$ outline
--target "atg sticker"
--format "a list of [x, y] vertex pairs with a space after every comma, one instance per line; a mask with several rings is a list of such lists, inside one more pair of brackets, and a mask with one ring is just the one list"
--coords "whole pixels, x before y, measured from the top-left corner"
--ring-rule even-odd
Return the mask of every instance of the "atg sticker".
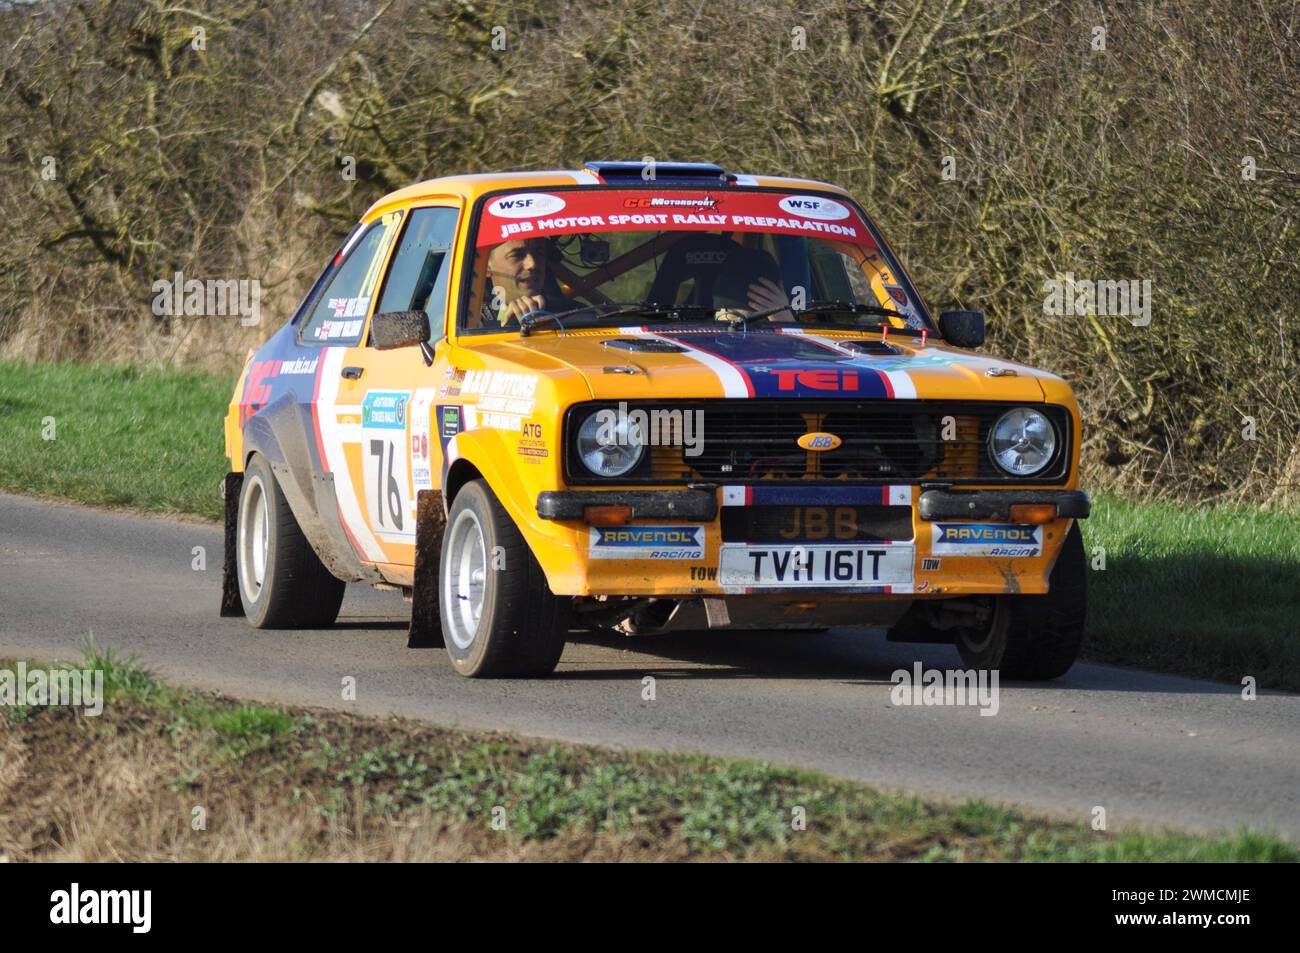
[[365, 396], [362, 406], [362, 427], [367, 428], [380, 428], [405, 429], [407, 403], [410, 397], [409, 392], [388, 392], [372, 391]]
[[992, 524], [968, 524], [934, 523], [932, 527], [932, 552], [936, 555], [962, 556], [1029, 557], [1042, 555], [1042, 527], [1038, 525]]
[[605, 527], [593, 526], [590, 530], [589, 557], [599, 559], [702, 559], [704, 555], [704, 534], [702, 526], [635, 526]]

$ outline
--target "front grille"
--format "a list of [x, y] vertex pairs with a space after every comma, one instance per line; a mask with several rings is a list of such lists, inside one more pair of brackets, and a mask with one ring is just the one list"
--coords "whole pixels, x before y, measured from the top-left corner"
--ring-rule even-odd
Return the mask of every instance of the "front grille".
[[[692, 400], [677, 403], [625, 402], [625, 411], [672, 413], [674, 417], [659, 416], [660, 422], [702, 412], [703, 431], [682, 433], [678, 425], [661, 428], [660, 439], [632, 472], [614, 482], [593, 477], [577, 458], [574, 436], [588, 413], [603, 409], [618, 410], [620, 405], [601, 402], [578, 404], [568, 410], [565, 426], [565, 471], [569, 484], [670, 484], [691, 483], [746, 484], [766, 481], [907, 484], [922, 482], [1048, 484], [1064, 482], [1070, 458], [1070, 418], [1064, 406], [1038, 404], [1031, 406], [1047, 415], [1057, 429], [1057, 452], [1051, 463], [1039, 476], [1029, 479], [1008, 476], [994, 465], [987, 450], [989, 430], [1005, 411], [1024, 404], [998, 402], [874, 401], [807, 399]], [[841, 444], [831, 451], [808, 451], [797, 445], [800, 436], [821, 431], [839, 436]], [[682, 436], [699, 439], [699, 454], [688, 454]]]

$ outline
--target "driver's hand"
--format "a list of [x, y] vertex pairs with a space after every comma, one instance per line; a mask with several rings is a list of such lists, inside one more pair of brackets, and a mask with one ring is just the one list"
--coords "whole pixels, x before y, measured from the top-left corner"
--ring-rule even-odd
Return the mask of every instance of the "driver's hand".
[[527, 313], [537, 310], [545, 310], [546, 304], [544, 295], [527, 295], [510, 302], [502, 316], [502, 324], [506, 323], [511, 320], [518, 321]]
[[[748, 287], [748, 303], [752, 312], [764, 311], [788, 305], [789, 300], [782, 287], [768, 278], [760, 278]], [[788, 307], [769, 316], [769, 320], [776, 322], [791, 322], [795, 319]]]

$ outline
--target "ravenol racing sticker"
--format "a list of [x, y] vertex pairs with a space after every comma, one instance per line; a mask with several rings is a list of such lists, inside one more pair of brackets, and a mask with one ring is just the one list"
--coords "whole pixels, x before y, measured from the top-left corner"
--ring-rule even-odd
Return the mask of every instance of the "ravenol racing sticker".
[[932, 527], [932, 554], [942, 556], [969, 556], [1028, 557], [1042, 555], [1042, 527], [1038, 525], [992, 524], [968, 524], [934, 523]]
[[409, 392], [391, 392], [373, 391], [366, 394], [362, 404], [362, 428], [379, 428], [406, 429], [406, 407], [410, 396]]
[[627, 526], [607, 527], [593, 526], [590, 530], [589, 557], [596, 559], [700, 559], [704, 558], [703, 526]]

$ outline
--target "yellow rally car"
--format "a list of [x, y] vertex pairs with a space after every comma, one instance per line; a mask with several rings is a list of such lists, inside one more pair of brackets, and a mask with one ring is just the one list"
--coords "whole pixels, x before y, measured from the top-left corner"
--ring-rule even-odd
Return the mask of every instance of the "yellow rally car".
[[632, 635], [678, 629], [880, 627], [894, 640], [955, 643], [966, 663], [1014, 678], [1055, 678], [1076, 659], [1084, 623], [1087, 570], [1077, 520], [1089, 514], [1089, 498], [1077, 489], [1081, 419], [1071, 389], [1058, 376], [970, 352], [985, 339], [981, 312], [930, 313], [877, 228], [847, 192], [820, 182], [735, 174], [705, 163], [592, 162], [580, 171], [520, 172], [433, 179], [388, 195], [364, 214], [289, 322], [248, 359], [225, 418], [228, 473], [222, 612], [266, 628], [331, 625], [349, 580], [402, 590], [412, 601], [411, 645], [442, 642], [463, 675], [540, 674], [553, 670], [571, 631], [608, 628]]

